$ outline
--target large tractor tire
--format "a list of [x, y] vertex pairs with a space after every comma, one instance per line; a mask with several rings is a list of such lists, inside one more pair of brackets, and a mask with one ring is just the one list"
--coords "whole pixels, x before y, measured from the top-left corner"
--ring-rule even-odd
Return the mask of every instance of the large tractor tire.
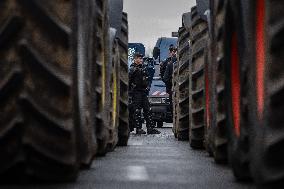
[[[212, 87], [213, 89], [215, 88], [210, 86], [213, 84], [213, 79], [211, 59], [211, 53], [209, 49], [210, 47], [210, 43], [205, 53], [205, 66], [204, 70], [205, 74], [204, 81], [205, 86], [204, 90], [205, 94], [204, 96], [205, 108], [205, 113], [204, 118], [205, 122], [204, 141], [205, 148], [211, 158], [213, 155], [213, 147], [212, 134], [213, 136], [212, 127], [212, 122], [213, 124], [212, 116], [211, 112], [213, 108], [212, 106], [213, 104], [212, 92]], [[213, 115], [216, 120], [216, 117], [214, 113]]]
[[128, 22], [127, 13], [122, 12], [122, 16], [121, 31], [118, 40], [119, 47], [120, 61], [119, 67], [120, 77], [119, 76], [120, 82], [120, 93], [119, 104], [120, 102], [119, 111], [119, 118], [118, 137], [119, 137], [118, 144], [120, 146], [127, 146], [130, 132], [129, 125], [129, 121], [128, 116], [129, 118], [128, 103]]
[[12, 0], [0, 2], [0, 57], [1, 61], [0, 72], [0, 101], [1, 105], [0, 130], [0, 147], [1, 151], [0, 164], [1, 180], [14, 182], [19, 179], [30, 177], [42, 180], [65, 181], [74, 180], [77, 176], [80, 164], [91, 164], [96, 148], [96, 141], [92, 118], [94, 114], [93, 107], [89, 106], [94, 97], [91, 93], [94, 73], [90, 72], [91, 64], [95, 58], [96, 41], [94, 35], [96, 27], [92, 24], [96, 22], [95, 16], [98, 9], [97, 5], [88, 0], [80, 1], [63, 1]]
[[179, 64], [178, 73], [177, 88], [179, 97], [177, 102], [179, 107], [177, 113], [179, 114], [178, 119], [177, 132], [177, 138], [182, 141], [189, 140], [189, 124], [190, 126], [189, 119], [189, 105], [190, 79], [189, 81], [190, 75], [190, 58], [189, 37], [189, 32], [183, 27], [182, 26], [179, 30], [178, 51], [178, 60]]
[[175, 138], [177, 138], [177, 133], [178, 117], [179, 116], [178, 109], [179, 109], [178, 102], [178, 66], [179, 62], [178, 62], [174, 65], [173, 78], [173, 126], [172, 130], [174, 134]]
[[284, 1], [269, 1], [259, 0], [254, 3], [242, 4], [242, 11], [247, 7], [251, 9], [247, 12], [243, 11], [249, 20], [252, 27], [247, 30], [251, 43], [248, 44], [251, 51], [247, 52], [250, 56], [249, 63], [251, 63], [249, 68], [250, 74], [250, 87], [251, 95], [249, 100], [250, 104], [249, 112], [251, 112], [252, 128], [250, 140], [251, 154], [251, 160], [250, 165], [252, 176], [256, 183], [264, 185], [268, 188], [284, 188], [284, 154], [283, 150], [284, 138], [284, 126], [283, 122], [284, 112], [284, 105], [283, 101], [284, 97], [284, 67], [283, 63], [284, 57], [283, 33], [284, 29], [284, 16], [283, 11], [284, 5]]
[[204, 79], [205, 55], [205, 51], [207, 47], [208, 35], [208, 29], [207, 22], [203, 20], [198, 14], [196, 6], [191, 9], [191, 19], [192, 21], [190, 31], [190, 36], [192, 52], [192, 60], [191, 64], [192, 68], [191, 79], [191, 97], [190, 102], [191, 114], [190, 119], [191, 123], [189, 141], [190, 139], [190, 146], [197, 149], [204, 148], [204, 134], [205, 126], [204, 117], [205, 113], [204, 100]]
[[[173, 126], [172, 130], [174, 134], [175, 138], [177, 138], [177, 133], [179, 117], [180, 116], [179, 111], [179, 78], [179, 61], [178, 61], [174, 64], [173, 77], [173, 93], [172, 97], [173, 105]], [[177, 50], [180, 51], [180, 49]]]
[[118, 118], [119, 112], [119, 92], [120, 94], [119, 87], [119, 75], [118, 68], [120, 61], [118, 45], [118, 42], [116, 38], [116, 30], [112, 28], [110, 30], [110, 47], [111, 51], [110, 58], [110, 65], [109, 63], [108, 69], [110, 69], [111, 75], [110, 87], [111, 91], [110, 90], [111, 96], [111, 100], [110, 117], [111, 115], [110, 126], [111, 124], [110, 136], [108, 144], [108, 148], [111, 152], [112, 151], [114, 150], [118, 142], [118, 126], [119, 116]]
[[250, 28], [247, 22], [250, 18], [243, 15], [247, 13], [245, 12], [239, 11], [241, 7], [241, 3], [237, 1], [226, 1], [222, 6], [225, 16], [223, 17], [224, 23], [222, 32], [223, 36], [223, 56], [225, 68], [225, 95], [226, 117], [226, 123], [228, 134], [229, 143], [228, 144], [228, 155], [230, 164], [232, 167], [235, 177], [239, 180], [246, 180], [250, 178], [249, 163], [249, 148], [250, 144], [249, 137], [249, 128], [252, 123], [250, 120], [249, 101], [249, 93], [250, 89], [249, 82], [249, 59], [250, 53], [247, 53], [249, 48], [251, 50], [249, 41], [251, 41], [249, 33], [246, 30]]
[[[220, 163], [227, 163], [227, 146], [228, 140], [226, 124], [225, 99], [225, 73], [224, 50], [224, 38], [225, 12], [226, 12], [225, 7], [226, 3], [219, 1], [212, 1], [212, 5], [211, 26], [212, 29], [211, 34], [211, 38], [208, 53], [206, 65], [205, 78], [206, 117], [206, 146], [209, 152], [213, 155], [215, 162]], [[223, 34], [219, 37], [218, 34]]]
[[111, 105], [111, 99], [110, 86], [111, 76], [110, 61], [111, 63], [110, 57], [111, 51], [109, 43], [110, 43], [109, 26], [109, 16], [108, 1], [96, 0], [97, 2], [101, 3], [101, 11], [97, 13], [97, 19], [98, 21], [96, 26], [97, 30], [96, 34], [98, 39], [97, 60], [94, 64], [95, 64], [96, 76], [97, 81], [95, 85], [96, 91], [96, 131], [98, 147], [97, 152], [97, 156], [103, 156], [109, 151], [108, 146], [108, 142], [110, 137], [111, 123], [111, 117], [110, 113]]

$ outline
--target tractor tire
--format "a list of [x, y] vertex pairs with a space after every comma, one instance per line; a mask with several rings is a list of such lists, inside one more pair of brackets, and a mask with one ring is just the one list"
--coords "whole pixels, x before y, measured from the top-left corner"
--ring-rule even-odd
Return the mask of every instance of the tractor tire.
[[179, 114], [178, 118], [177, 133], [177, 139], [181, 141], [184, 141], [189, 140], [189, 124], [190, 126], [189, 119], [189, 96], [190, 80], [189, 82], [190, 74], [190, 59], [189, 38], [189, 32], [183, 27], [182, 26], [179, 30], [178, 51], [178, 60], [179, 62], [177, 86], [178, 94], [179, 95], [177, 103], [179, 108], [177, 113]]
[[[250, 36], [246, 31], [250, 26], [245, 22], [250, 18], [243, 15], [246, 11], [243, 12], [239, 11], [241, 3], [237, 1], [226, 1], [223, 5], [224, 16], [223, 17], [224, 22], [223, 31], [219, 31], [219, 33], [223, 33], [223, 49], [224, 51], [222, 59], [224, 60], [225, 70], [225, 87], [226, 125], [228, 133], [228, 154], [229, 162], [233, 170], [233, 172], [237, 180], [246, 180], [250, 179], [249, 160], [250, 159], [249, 154], [249, 133], [251, 122], [249, 118], [250, 111], [249, 110], [249, 93], [250, 89], [248, 80], [250, 71], [248, 65], [248, 58], [250, 53], [245, 52], [251, 47], [247, 46], [250, 40]], [[246, 19], [239, 19], [244, 18]]]
[[[245, 15], [252, 15], [250, 24], [253, 26], [251, 41], [254, 41], [250, 52], [252, 56], [250, 67], [251, 75], [250, 85], [251, 93], [251, 105], [250, 109], [252, 119], [251, 150], [251, 161], [250, 165], [252, 176], [255, 182], [260, 185], [267, 186], [267, 188], [284, 188], [284, 155], [283, 151], [284, 137], [284, 130], [283, 119], [284, 105], [283, 101], [284, 93], [284, 72], [283, 59], [284, 61], [283, 28], [284, 16], [283, 11], [284, 5], [283, 1], [269, 1], [259, 0], [254, 3], [249, 4], [250, 11]], [[245, 10], [246, 7], [241, 8]]]
[[110, 136], [110, 130], [112, 129], [111, 122], [111, 117], [110, 113], [111, 105], [111, 96], [110, 89], [111, 73], [110, 66], [111, 68], [110, 61], [111, 63], [110, 56], [111, 52], [110, 45], [109, 24], [108, 1], [96, 0], [97, 2], [101, 4], [101, 11], [97, 13], [98, 21], [96, 26], [97, 30], [96, 34], [98, 39], [97, 60], [94, 64], [95, 66], [97, 81], [95, 85], [96, 93], [96, 131], [98, 147], [96, 156], [104, 156], [109, 151], [108, 147], [108, 143]]
[[[225, 99], [225, 81], [224, 48], [224, 34], [223, 30], [225, 23], [225, 7], [226, 3], [217, 0], [212, 2], [213, 7], [212, 16], [212, 32], [212, 37], [208, 52], [205, 81], [206, 90], [206, 121], [207, 129], [206, 144], [207, 148], [213, 156], [216, 163], [227, 163], [227, 158], [228, 154], [227, 149], [228, 140], [226, 124]], [[218, 36], [218, 34], [222, 34], [222, 36]]]
[[201, 18], [198, 14], [196, 6], [191, 9], [191, 19], [192, 21], [190, 31], [190, 36], [192, 52], [192, 60], [191, 64], [192, 68], [191, 79], [191, 95], [190, 104], [191, 114], [190, 119], [191, 123], [189, 141], [190, 139], [190, 146], [195, 149], [200, 149], [204, 148], [204, 136], [205, 124], [204, 119], [205, 117], [204, 97], [204, 79], [205, 55], [205, 51], [207, 47], [208, 35], [208, 29], [207, 22], [201, 19]]
[[118, 125], [119, 117], [118, 119], [119, 111], [119, 76], [118, 67], [120, 62], [119, 55], [118, 42], [116, 38], [116, 31], [113, 29], [111, 29], [111, 34], [110, 47], [111, 51], [110, 58], [110, 63], [108, 69], [112, 70], [111, 71], [111, 80], [110, 84], [111, 94], [111, 106], [110, 111], [111, 119], [110, 126], [111, 124], [110, 136], [108, 144], [108, 147], [109, 151], [113, 151], [115, 148], [118, 142]]
[[128, 100], [128, 21], [127, 14], [123, 12], [122, 15], [122, 22], [120, 35], [118, 40], [120, 57], [120, 62], [119, 66], [120, 78], [119, 76], [120, 82], [120, 96], [119, 100], [120, 104], [119, 111], [119, 119], [118, 136], [119, 140], [118, 141], [118, 145], [121, 146], [127, 146], [130, 132], [129, 125], [129, 121]]
[[[95, 51], [89, 51], [89, 47], [95, 49], [94, 31], [95, 27], [91, 27], [95, 21], [94, 13], [98, 10], [96, 6], [92, 1], [86, 0], [78, 2], [72, 1], [59, 1], [15, 0], [13, 1], [0, 1], [0, 58], [1, 62], [0, 73], [0, 101], [1, 105], [0, 132], [0, 147], [1, 151], [0, 164], [1, 182], [15, 182], [19, 180], [31, 178], [46, 181], [68, 181], [76, 179], [81, 164], [91, 164], [96, 148], [96, 142], [94, 128], [88, 115], [93, 115], [92, 108], [82, 106], [86, 105], [82, 100], [89, 102], [93, 99], [92, 95], [86, 93], [89, 88], [80, 89], [82, 81], [93, 82], [87, 73], [85, 78], [80, 78], [90, 65], [87, 59], [95, 57]], [[89, 124], [82, 125], [81, 119], [88, 118]], [[80, 44], [88, 47], [85, 51]], [[90, 133], [85, 136], [87, 129]], [[79, 33], [82, 29], [86, 33]], [[86, 45], [86, 40], [90, 42]]]
[[[212, 94], [211, 85], [213, 84], [212, 79], [212, 71], [211, 56], [210, 58], [211, 53], [209, 52], [210, 44], [209, 45], [207, 50], [206, 48], [205, 55], [205, 66], [204, 70], [205, 74], [204, 81], [205, 87], [204, 91], [205, 91], [204, 99], [205, 105], [205, 119], [204, 117], [205, 123], [204, 140], [204, 144], [205, 148], [208, 153], [210, 157], [213, 157], [213, 148], [211, 140], [212, 134], [212, 128], [211, 126], [213, 121], [212, 118], [211, 111], [213, 103], [212, 100], [213, 102]], [[214, 118], [216, 117], [214, 113]], [[214, 87], [212, 87], [212, 88], [216, 88]]]
[[173, 126], [172, 131], [174, 134], [175, 138], [177, 138], [177, 132], [179, 116], [179, 99], [178, 101], [179, 93], [179, 89], [178, 91], [179, 86], [179, 82], [178, 81], [179, 77], [178, 73], [179, 67], [179, 61], [177, 61], [175, 65], [174, 63], [173, 80], [173, 112]]
[[[97, 71], [95, 66], [94, 61], [101, 61], [97, 59], [97, 51], [99, 43], [97, 41], [101, 40], [101, 36], [95, 35], [97, 31], [97, 24], [98, 12], [101, 12], [100, 8], [101, 8], [99, 1], [91, 2], [93, 1], [84, 1], [78, 2], [77, 5], [79, 11], [77, 11], [77, 22], [79, 23], [75, 32], [79, 40], [76, 45], [77, 49], [77, 55], [76, 76], [78, 79], [73, 83], [74, 87], [77, 92], [77, 101], [75, 105], [75, 111], [77, 115], [78, 119], [76, 123], [80, 126], [80, 132], [79, 130], [80, 138], [77, 140], [80, 142], [79, 151], [78, 151], [81, 163], [82, 168], [87, 168], [91, 166], [93, 158], [97, 152], [98, 146], [96, 132], [97, 127], [96, 122], [96, 112], [95, 108], [97, 104], [97, 95], [95, 87], [98, 81], [96, 75]], [[92, 20], [90, 19], [90, 15], [94, 15]], [[86, 14], [87, 10], [91, 13]], [[107, 4], [103, 6], [108, 6]]]

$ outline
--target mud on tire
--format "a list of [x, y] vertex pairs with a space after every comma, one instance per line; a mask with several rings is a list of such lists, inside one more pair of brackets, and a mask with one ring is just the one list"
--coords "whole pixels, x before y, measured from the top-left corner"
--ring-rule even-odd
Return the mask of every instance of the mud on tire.
[[207, 127], [206, 136], [206, 145], [210, 150], [214, 158], [215, 162], [220, 163], [227, 163], [227, 145], [228, 141], [227, 136], [226, 120], [225, 105], [225, 73], [224, 50], [224, 32], [226, 5], [226, 1], [213, 1], [212, 4], [213, 8], [212, 15], [212, 21], [211, 25], [212, 29], [212, 37], [210, 45], [208, 51], [208, 56], [206, 68], [207, 68], [205, 81], [206, 85], [206, 104], [206, 129]]
[[115, 29], [111, 29], [110, 36], [111, 36], [110, 43], [111, 54], [110, 55], [110, 63], [108, 67], [111, 71], [110, 89], [111, 99], [110, 118], [111, 116], [110, 125], [111, 127], [110, 132], [110, 136], [108, 144], [108, 150], [113, 151], [116, 146], [118, 142], [118, 135], [119, 107], [119, 92], [120, 94], [119, 86], [120, 82], [119, 81], [119, 74], [118, 68], [120, 61], [118, 45], [118, 42], [116, 38], [116, 33]]
[[118, 144], [120, 146], [127, 146], [130, 131], [129, 128], [129, 122], [128, 118], [129, 114], [128, 109], [128, 22], [127, 13], [123, 12], [122, 17], [122, 22], [120, 35], [118, 41], [119, 46], [120, 62], [119, 66], [120, 78], [119, 76], [120, 82], [120, 93], [119, 104], [120, 102], [119, 111], [119, 120], [118, 135], [119, 139]]
[[191, 95], [191, 100], [190, 104], [191, 112], [190, 120], [191, 120], [190, 134], [189, 138], [190, 142], [190, 146], [193, 148], [204, 148], [204, 124], [205, 126], [204, 119], [205, 112], [204, 101], [204, 75], [205, 53], [205, 49], [207, 48], [208, 32], [207, 22], [201, 19], [198, 14], [196, 6], [191, 9], [191, 18], [192, 22], [190, 30], [190, 36], [192, 52], [192, 62], [191, 87], [192, 94]]
[[95, 108], [96, 112], [96, 116], [95, 120], [97, 140], [98, 145], [97, 154], [99, 156], [104, 156], [108, 151], [107, 145], [109, 140], [111, 127], [110, 122], [110, 115], [109, 111], [111, 106], [110, 84], [111, 76], [111, 70], [109, 69], [110, 63], [110, 56], [111, 50], [109, 44], [109, 30], [108, 5], [108, 1], [96, 0], [96, 2], [100, 5], [99, 7], [100, 11], [97, 12], [97, 24], [96, 26], [97, 30], [96, 34], [98, 46], [97, 53], [97, 60], [95, 63], [95, 68], [97, 80], [95, 84], [96, 98]]
[[[179, 83], [179, 61], [177, 61], [175, 65], [174, 63], [173, 78], [173, 111], [173, 126], [172, 130], [174, 134], [175, 138], [177, 138], [177, 131], [179, 123], [179, 115], [180, 117], [179, 110], [179, 89], [178, 91]], [[179, 49], [178, 50], [179, 52]]]
[[188, 140], [189, 138], [189, 124], [190, 126], [189, 119], [189, 99], [190, 95], [189, 94], [190, 82], [189, 77], [190, 79], [190, 58], [189, 37], [189, 32], [183, 27], [182, 26], [179, 30], [178, 51], [178, 63], [179, 61], [178, 68], [178, 76], [176, 90], [178, 90], [178, 98], [176, 102], [177, 104], [178, 102], [178, 108], [176, 113], [179, 114], [177, 118], [178, 120], [178, 124], [176, 130], [178, 140]]
[[[5, 180], [10, 177], [14, 180], [21, 179], [24, 175], [28, 177], [35, 177], [42, 180], [64, 181], [76, 179], [80, 163], [90, 163], [95, 152], [95, 138], [93, 124], [81, 125], [80, 106], [78, 99], [82, 97], [88, 101], [94, 97], [85, 93], [80, 97], [77, 85], [82, 81], [77, 70], [90, 66], [88, 60], [94, 58], [94, 54], [79, 51], [78, 45], [83, 43], [87, 40], [92, 41], [95, 27], [89, 27], [88, 35], [79, 37], [79, 30], [83, 28], [82, 21], [88, 16], [91, 26], [95, 21], [93, 15], [95, 9], [91, 9], [83, 5], [91, 5], [91, 1], [86, 0], [82, 3], [73, 1], [40, 1], [34, 0], [8, 1], [0, 1], [0, 59], [1, 63], [0, 70], [0, 93], [1, 113], [0, 122], [1, 126], [0, 133], [0, 146], [1, 150], [0, 165], [1, 180]], [[86, 112], [93, 113], [86, 107], [84, 118]], [[87, 129], [91, 134], [84, 136]], [[87, 60], [80, 62], [80, 58]], [[93, 3], [91, 7], [97, 7]], [[87, 65], [79, 65], [83, 62]]]

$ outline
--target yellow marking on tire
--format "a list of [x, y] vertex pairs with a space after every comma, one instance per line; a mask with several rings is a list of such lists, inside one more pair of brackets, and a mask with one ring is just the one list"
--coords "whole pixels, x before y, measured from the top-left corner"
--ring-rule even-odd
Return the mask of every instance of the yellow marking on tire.
[[113, 128], [115, 128], [116, 124], [116, 118], [117, 114], [116, 116], [117, 106], [117, 75], [116, 68], [113, 74], [113, 110], [112, 114], [113, 122]]
[[[106, 88], [105, 84], [106, 78], [106, 72], [105, 74], [106, 70], [106, 66], [105, 57], [103, 51], [101, 52], [102, 60], [102, 82], [101, 80], [102, 84], [102, 95], [101, 93], [102, 97], [102, 108], [105, 104], [105, 97], [106, 91], [105, 86]], [[103, 49], [105, 49], [104, 47]]]

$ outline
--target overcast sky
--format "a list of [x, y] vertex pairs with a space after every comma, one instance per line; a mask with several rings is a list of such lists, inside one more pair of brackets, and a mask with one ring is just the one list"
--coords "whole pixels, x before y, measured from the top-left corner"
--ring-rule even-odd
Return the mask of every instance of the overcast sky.
[[178, 30], [181, 25], [182, 15], [185, 12], [190, 12], [191, 7], [195, 5], [195, 0], [124, 0], [124, 11], [128, 13], [129, 27], [129, 42], [140, 42], [144, 44], [147, 49], [151, 48], [156, 44], [157, 38], [162, 37], [171, 37], [171, 33]]

